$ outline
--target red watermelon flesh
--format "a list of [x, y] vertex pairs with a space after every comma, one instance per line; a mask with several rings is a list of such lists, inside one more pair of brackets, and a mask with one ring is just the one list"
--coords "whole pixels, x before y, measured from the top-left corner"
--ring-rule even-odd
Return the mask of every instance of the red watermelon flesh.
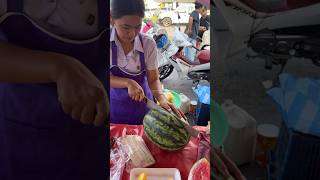
[[188, 180], [210, 180], [210, 164], [206, 158], [201, 158], [203, 159], [198, 160], [192, 167], [189, 173]]

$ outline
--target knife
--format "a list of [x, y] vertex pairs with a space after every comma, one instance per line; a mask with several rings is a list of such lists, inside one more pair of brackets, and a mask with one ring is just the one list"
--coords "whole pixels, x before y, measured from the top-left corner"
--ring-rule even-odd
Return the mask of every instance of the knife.
[[[199, 133], [199, 131], [195, 129], [191, 126], [189, 125], [187, 120], [183, 118], [180, 119], [181, 120], [183, 125], [190, 135], [197, 138]], [[144, 101], [149, 109], [163, 109], [163, 108], [155, 103], [155, 102], [151, 100], [146, 97], [144, 97]], [[170, 113], [175, 116], [175, 117], [179, 119], [175, 113], [173, 112]]]

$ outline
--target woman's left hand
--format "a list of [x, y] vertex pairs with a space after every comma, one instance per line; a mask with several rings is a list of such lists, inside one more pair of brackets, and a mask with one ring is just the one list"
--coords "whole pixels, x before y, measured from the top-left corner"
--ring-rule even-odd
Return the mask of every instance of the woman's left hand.
[[186, 117], [182, 111], [178, 108], [176, 108], [173, 104], [168, 102], [167, 99], [163, 98], [159, 101], [161, 107], [162, 107], [168, 111], [170, 112], [174, 112], [180, 119], [182, 118], [186, 119]]

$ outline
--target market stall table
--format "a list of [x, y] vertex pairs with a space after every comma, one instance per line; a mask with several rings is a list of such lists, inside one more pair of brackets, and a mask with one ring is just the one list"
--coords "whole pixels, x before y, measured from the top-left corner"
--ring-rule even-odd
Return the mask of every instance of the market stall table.
[[[110, 137], [115, 138], [121, 137], [127, 135], [137, 135], [142, 136], [146, 144], [156, 161], [156, 163], [149, 168], [178, 168], [181, 174], [182, 180], [187, 180], [189, 172], [194, 163], [201, 157], [208, 157], [210, 152], [209, 145], [210, 140], [209, 135], [205, 133], [207, 127], [199, 126], [194, 127], [201, 132], [197, 138], [191, 137], [190, 141], [183, 149], [176, 151], [172, 152], [159, 149], [156, 145], [152, 144], [143, 133], [143, 125], [136, 125], [114, 124], [110, 124]], [[129, 180], [130, 174], [125, 171], [124, 172], [121, 180]]]

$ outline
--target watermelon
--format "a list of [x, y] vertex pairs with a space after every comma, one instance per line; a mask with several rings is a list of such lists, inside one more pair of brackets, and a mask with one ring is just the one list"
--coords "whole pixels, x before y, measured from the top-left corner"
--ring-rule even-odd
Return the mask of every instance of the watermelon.
[[201, 158], [203, 159], [198, 160], [192, 167], [189, 173], [188, 180], [210, 180], [210, 164], [206, 158]]
[[144, 128], [144, 132], [146, 136], [152, 143], [156, 145], [161, 149], [171, 151], [175, 151], [180, 149], [184, 147], [188, 143], [190, 139], [190, 135], [182, 123], [180, 119], [163, 109], [153, 109], [148, 112], [145, 116], [143, 122]]

